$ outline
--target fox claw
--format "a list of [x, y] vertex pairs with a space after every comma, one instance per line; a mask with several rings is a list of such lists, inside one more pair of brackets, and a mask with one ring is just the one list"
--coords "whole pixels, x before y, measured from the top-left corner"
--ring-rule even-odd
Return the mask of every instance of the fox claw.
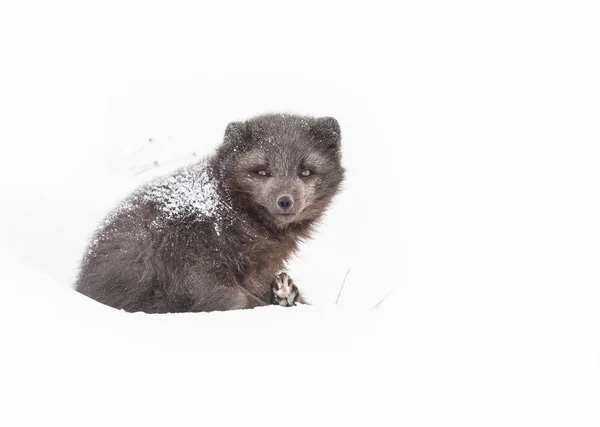
[[286, 307], [294, 306], [298, 303], [304, 303], [298, 289], [291, 278], [287, 273], [283, 272], [278, 274], [272, 284], [272, 295], [271, 304], [278, 305]]

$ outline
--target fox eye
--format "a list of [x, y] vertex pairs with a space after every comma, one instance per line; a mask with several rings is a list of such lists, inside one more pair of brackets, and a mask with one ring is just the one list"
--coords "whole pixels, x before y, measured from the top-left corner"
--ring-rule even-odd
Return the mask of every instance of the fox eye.
[[256, 173], [261, 176], [267, 176], [267, 172], [264, 170], [258, 170]]
[[307, 169], [308, 170], [303, 170], [300, 174], [301, 176], [306, 177], [310, 175], [311, 173], [311, 171]]

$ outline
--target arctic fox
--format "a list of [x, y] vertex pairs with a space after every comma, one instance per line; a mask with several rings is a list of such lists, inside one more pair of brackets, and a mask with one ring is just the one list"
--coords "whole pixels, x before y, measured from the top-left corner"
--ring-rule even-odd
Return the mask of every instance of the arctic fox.
[[151, 182], [138, 189], [111, 212], [95, 233], [83, 258], [76, 284], [76, 290], [104, 304], [130, 312], [165, 313], [243, 309], [272, 304], [287, 306], [305, 302], [289, 276], [281, 272], [290, 256], [296, 252], [300, 241], [309, 237], [335, 195], [340, 191], [345, 172], [341, 162], [341, 134], [338, 122], [332, 117], [316, 118], [282, 114], [268, 114], [228, 124], [222, 143], [215, 154], [198, 163]]

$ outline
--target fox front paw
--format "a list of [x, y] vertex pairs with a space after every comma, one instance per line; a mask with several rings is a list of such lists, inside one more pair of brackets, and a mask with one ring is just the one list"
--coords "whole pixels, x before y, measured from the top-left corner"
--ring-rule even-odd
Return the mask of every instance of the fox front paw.
[[298, 303], [304, 303], [298, 289], [291, 278], [287, 273], [283, 272], [278, 274], [272, 284], [272, 293], [271, 304], [283, 306], [287, 307], [294, 306]]

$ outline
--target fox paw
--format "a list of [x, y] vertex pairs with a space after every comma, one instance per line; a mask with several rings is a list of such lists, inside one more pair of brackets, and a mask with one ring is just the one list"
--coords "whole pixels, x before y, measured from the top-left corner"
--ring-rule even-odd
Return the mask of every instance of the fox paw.
[[283, 272], [278, 274], [272, 284], [272, 293], [271, 304], [283, 306], [287, 307], [294, 306], [298, 303], [304, 303], [298, 289], [291, 278], [287, 273]]

